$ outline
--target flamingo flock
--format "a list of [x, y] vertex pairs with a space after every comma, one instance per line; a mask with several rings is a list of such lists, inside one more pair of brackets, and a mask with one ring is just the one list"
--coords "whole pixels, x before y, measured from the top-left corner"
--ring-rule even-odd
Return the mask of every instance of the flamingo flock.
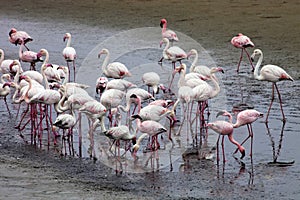
[[[180, 137], [184, 121], [187, 126], [187, 141], [190, 130], [194, 129], [191, 135], [193, 142], [197, 144], [197, 138], [207, 139], [208, 135], [201, 133], [209, 128], [219, 134], [217, 146], [221, 135], [222, 139], [223, 160], [225, 163], [224, 136], [228, 136], [230, 142], [234, 144], [242, 155], [241, 160], [245, 155], [245, 149], [242, 145], [251, 137], [250, 157], [252, 155], [253, 134], [252, 123], [265, 115], [253, 109], [249, 109], [236, 113], [236, 123], [232, 123], [233, 117], [228, 111], [219, 111], [218, 116], [227, 116], [229, 120], [209, 122], [209, 101], [220, 94], [220, 89], [217, 73], [224, 73], [224, 69], [220, 67], [209, 68], [203, 65], [197, 65], [199, 56], [197, 49], [192, 49], [187, 53], [178, 46], [173, 46], [173, 42], [180, 42], [175, 32], [167, 28], [167, 19], [162, 19], [160, 24], [162, 28], [162, 38], [159, 45], [165, 44], [159, 63], [171, 61], [172, 65], [171, 70], [172, 78], [167, 89], [161, 82], [160, 76], [155, 70], [144, 73], [141, 78], [143, 86], [139, 87], [125, 78], [133, 76], [129, 69], [122, 62], [110, 62], [110, 51], [104, 47], [98, 54], [98, 60], [103, 63], [98, 66], [99, 76], [94, 86], [90, 86], [75, 82], [76, 64], [76, 51], [71, 45], [71, 33], [65, 33], [63, 39], [67, 42], [66, 47], [61, 51], [67, 66], [55, 64], [49, 62], [50, 53], [42, 47], [38, 52], [30, 51], [26, 45], [34, 40], [25, 31], [18, 31], [13, 27], [9, 32], [9, 41], [15, 45], [19, 45], [19, 59], [4, 59], [4, 50], [0, 49], [0, 69], [1, 75], [0, 95], [4, 100], [9, 116], [11, 113], [7, 99], [12, 92], [12, 102], [21, 106], [25, 104], [25, 110], [20, 117], [16, 116], [19, 121], [16, 126], [24, 140], [23, 131], [28, 130], [24, 128], [30, 126], [31, 143], [35, 143], [38, 137], [38, 143], [42, 145], [43, 132], [47, 130], [48, 146], [53, 142], [56, 146], [61, 129], [64, 137], [73, 138], [73, 128], [78, 129], [79, 144], [82, 144], [81, 118], [83, 113], [89, 121], [88, 137], [94, 149], [94, 137], [97, 127], [101, 127], [101, 133], [108, 138], [111, 150], [114, 144], [120, 151], [121, 142], [125, 142], [125, 153], [118, 156], [125, 156], [129, 150], [134, 158], [138, 157], [138, 152], [145, 137], [149, 138], [148, 143], [145, 148], [151, 151], [157, 151], [161, 149], [158, 136], [168, 132], [168, 141], [175, 146], [172, 137]], [[263, 57], [262, 50], [256, 49], [250, 57], [246, 49], [255, 45], [249, 38], [241, 33], [231, 39], [232, 46], [241, 49], [241, 54], [237, 69], [238, 73], [242, 57], [245, 51], [254, 72], [254, 78], [258, 80], [272, 82], [272, 93], [271, 102], [265, 120], [267, 122], [274, 98], [274, 89], [278, 94], [283, 120], [286, 120], [282, 106], [282, 100], [276, 83], [285, 80], [294, 80], [284, 69], [274, 65], [266, 65], [261, 68]], [[249, 133], [247, 138], [240, 143], [233, 138], [234, 129], [246, 125]], [[174, 76], [179, 72], [179, 79], [177, 85], [177, 96], [168, 95], [169, 100], [163, 95], [159, 95], [160, 90], [164, 93], [170, 92]], [[94, 87], [100, 99], [90, 96], [85, 89], [89, 87]], [[180, 102], [182, 120], [178, 121], [175, 114]], [[187, 66], [183, 61], [190, 57], [194, 57], [191, 66]], [[73, 82], [71, 82], [69, 62], [73, 64]], [[92, 158], [98, 159], [94, 150], [89, 153]], [[180, 121], [179, 127], [173, 134], [174, 125]], [[252, 64], [255, 56], [259, 56], [256, 66]], [[42, 62], [40, 72], [36, 71], [38, 62]], [[124, 112], [126, 124], [120, 123]], [[171, 127], [166, 127], [162, 120], [167, 121]], [[30, 63], [30, 67], [25, 67], [24, 62]], [[142, 87], [148, 87], [147, 91]], [[219, 154], [216, 158], [219, 162]], [[11, 87], [15, 90], [13, 94]]]

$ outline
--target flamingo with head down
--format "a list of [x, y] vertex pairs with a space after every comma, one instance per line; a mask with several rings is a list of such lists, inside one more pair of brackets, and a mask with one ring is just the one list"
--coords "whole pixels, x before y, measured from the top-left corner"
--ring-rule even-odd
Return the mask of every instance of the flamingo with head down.
[[32, 37], [27, 33], [24, 31], [17, 31], [17, 29], [13, 28], [12, 28], [9, 33], [9, 41], [13, 44], [17, 45], [17, 44], [21, 45], [23, 40], [24, 44], [24, 46], [25, 46], [27, 50], [29, 50], [27, 46], [26, 47], [26, 43], [31, 42], [29, 41], [33, 41]]

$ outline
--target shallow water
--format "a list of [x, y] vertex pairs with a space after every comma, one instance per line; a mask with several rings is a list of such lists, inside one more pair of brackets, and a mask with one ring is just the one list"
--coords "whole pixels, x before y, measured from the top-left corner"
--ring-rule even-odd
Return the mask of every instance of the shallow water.
[[[6, 128], [5, 123], [13, 127], [14, 121], [8, 117], [3, 103], [0, 108], [2, 120], [1, 147], [1, 194], [9, 199], [26, 198], [41, 198], [54, 199], [58, 197], [62, 199], [71, 198], [76, 199], [102, 197], [113, 197], [150, 198], [148, 199], [189, 197], [202, 198], [231, 198], [298, 199], [300, 195], [297, 187], [300, 168], [299, 163], [300, 157], [298, 149], [299, 140], [299, 96], [296, 91], [300, 89], [299, 76], [298, 35], [300, 26], [298, 18], [299, 4], [296, 0], [283, 3], [274, 2], [244, 3], [225, 2], [216, 4], [204, 1], [183, 3], [175, 1], [173, 5], [163, 1], [159, 3], [154, 1], [120, 1], [117, 9], [111, 2], [84, 1], [73, 4], [69, 0], [59, 4], [49, 1], [42, 4], [30, 1], [24, 6], [14, 2], [9, 6], [1, 6], [1, 27], [0, 34], [1, 48], [5, 50], [6, 58], [17, 58], [18, 49], [7, 41], [8, 31], [12, 27], [29, 32], [35, 41], [29, 44], [31, 49], [37, 51], [41, 48], [46, 48], [50, 53], [50, 62], [65, 64], [61, 52], [65, 45], [62, 40], [64, 32], [71, 32], [73, 36], [73, 45], [78, 55], [77, 66], [84, 66], [88, 57], [92, 55], [98, 45], [109, 41], [112, 36], [125, 35], [122, 31], [134, 28], [158, 27], [160, 18], [167, 17], [172, 29], [189, 36], [202, 45], [206, 52], [214, 61], [225, 69], [225, 74], [220, 77], [224, 86], [226, 101], [223, 106], [230, 111], [233, 105], [241, 102], [241, 90], [243, 94], [243, 100], [263, 113], [267, 112], [271, 91], [271, 83], [259, 82], [252, 79], [245, 55], [241, 68], [241, 73], [237, 76], [235, 71], [240, 51], [232, 47], [229, 42], [231, 37], [240, 31], [250, 36], [258, 48], [263, 49], [265, 58], [263, 63], [277, 64], [284, 67], [294, 78], [295, 82], [283, 82], [278, 84], [284, 102], [283, 107], [287, 119], [281, 139], [282, 126], [281, 115], [276, 97], [269, 119], [268, 129], [261, 118], [253, 124], [254, 134], [253, 163], [248, 155], [244, 158], [245, 167], [231, 156], [234, 149], [226, 139], [225, 144], [227, 163], [218, 167], [214, 161], [199, 159], [199, 152], [182, 156], [178, 153], [162, 155], [163, 161], [151, 157], [149, 167], [157, 172], [141, 174], [130, 173], [130, 166], [123, 166], [123, 174], [116, 175], [114, 169], [108, 168], [99, 161], [95, 163], [88, 159], [80, 159], [76, 156], [61, 157], [55, 148], [41, 150], [23, 143], [13, 128]], [[156, 63], [160, 55], [159, 40], [148, 49], [131, 50], [133, 44], [128, 44], [120, 39], [110, 43], [113, 59], [122, 61], [139, 73], [141, 68], [150, 65], [160, 68]], [[273, 154], [277, 155], [279, 142], [281, 141], [278, 161], [296, 161], [292, 166], [284, 167], [268, 166], [267, 163], [273, 161]], [[235, 130], [235, 140], [242, 141], [247, 135], [247, 127], [242, 127]], [[100, 66], [102, 61], [96, 57], [91, 60], [91, 67]], [[199, 59], [199, 63], [212, 67], [212, 63], [207, 59]], [[179, 43], [186, 51], [193, 46], [187, 44], [186, 40]], [[127, 51], [119, 56], [122, 49], [113, 49], [117, 45], [124, 45]], [[87, 140], [82, 153], [87, 153], [89, 144]], [[162, 163], [164, 167], [158, 167], [161, 171], [156, 171], [157, 165]], [[163, 66], [169, 69], [169, 63], [164, 61]], [[248, 142], [245, 146], [249, 153], [250, 146]], [[147, 39], [139, 42], [146, 43], [152, 40]], [[82, 68], [78, 72], [88, 72]], [[140, 79], [134, 80], [140, 85]], [[77, 155], [77, 146], [75, 141], [75, 150]], [[28, 131], [23, 132], [28, 138]], [[271, 137], [267, 136], [269, 130]]]

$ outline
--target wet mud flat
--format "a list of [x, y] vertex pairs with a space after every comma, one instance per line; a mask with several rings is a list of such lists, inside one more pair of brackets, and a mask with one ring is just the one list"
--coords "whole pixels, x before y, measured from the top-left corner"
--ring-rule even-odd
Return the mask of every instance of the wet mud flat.
[[[118, 9], [112, 1], [66, 1], [59, 3], [52, 1], [40, 3], [29, 1], [24, 5], [13, 1], [9, 6], [2, 2], [1, 13], [1, 48], [5, 50], [6, 58], [15, 58], [19, 50], [7, 41], [8, 30], [13, 26], [31, 33], [35, 40], [30, 46], [34, 51], [45, 47], [50, 53], [50, 60], [56, 63], [64, 63], [61, 52], [65, 45], [62, 41], [62, 37], [65, 32], [72, 32], [74, 36], [74, 45], [78, 54], [77, 67], [81, 64], [90, 51], [100, 42], [121, 31], [139, 27], [158, 26], [161, 18], [167, 18], [172, 29], [187, 34], [203, 46], [216, 62], [218, 66], [224, 67], [226, 73], [221, 77], [226, 89], [228, 110], [241, 101], [241, 88], [246, 102], [255, 105], [255, 109], [266, 113], [271, 93], [271, 83], [256, 82], [250, 75], [251, 71], [244, 56], [240, 75], [236, 75], [235, 69], [241, 51], [230, 46], [230, 40], [233, 35], [241, 32], [251, 37], [257, 47], [264, 51], [264, 64], [270, 63], [285, 67], [287, 71], [296, 80], [292, 83], [280, 83], [279, 85], [284, 102], [284, 109], [287, 119], [285, 127], [280, 120], [279, 104], [275, 102], [270, 117], [268, 129], [262, 120], [254, 124], [255, 142], [254, 147], [253, 164], [248, 156], [244, 159], [245, 167], [230, 155], [235, 149], [226, 143], [226, 147], [228, 162], [224, 165], [217, 166], [213, 161], [199, 159], [198, 155], [192, 155], [182, 158], [184, 162], [177, 166], [177, 173], [165, 170], [143, 173], [130, 173], [116, 174], [115, 170], [106, 166], [98, 161], [70, 156], [61, 156], [53, 147], [41, 149], [33, 145], [25, 144], [14, 128], [14, 120], [7, 115], [4, 104], [1, 104], [0, 164], [1, 174], [0, 179], [1, 195], [7, 199], [93, 199], [106, 198], [121, 199], [125, 198], [142, 199], [179, 199], [183, 198], [216, 199], [298, 199], [300, 195], [298, 187], [300, 166], [299, 165], [300, 155], [298, 150], [299, 138], [299, 96], [296, 91], [300, 90], [299, 77], [299, 41], [298, 37], [300, 30], [298, 16], [299, 10], [299, 1], [290, 1], [238, 2], [226, 1], [219, 3], [200, 1], [180, 2], [175, 0], [172, 5], [167, 1], [118, 1]], [[296, 161], [292, 166], [281, 167], [268, 165], [273, 159], [273, 150], [277, 155], [280, 139], [282, 140], [278, 161]], [[242, 141], [247, 133], [246, 127], [235, 130], [236, 140]], [[284, 137], [280, 138], [283, 126]], [[270, 131], [271, 137], [267, 136]]]

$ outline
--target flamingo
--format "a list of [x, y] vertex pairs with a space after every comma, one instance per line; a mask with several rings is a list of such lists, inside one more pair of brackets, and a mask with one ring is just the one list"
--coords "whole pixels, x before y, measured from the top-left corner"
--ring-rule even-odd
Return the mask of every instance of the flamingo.
[[250, 58], [250, 56], [246, 49], [248, 47], [253, 47], [255, 46], [253, 42], [251, 41], [249, 37], [246, 36], [241, 33], [239, 33], [239, 34], [235, 36], [231, 39], [231, 43], [234, 47], [239, 48], [241, 49], [241, 53], [240, 58], [237, 69], [237, 74], [239, 71], [240, 63], [241, 63], [243, 56], [243, 52], [245, 51], [252, 67], [252, 68], [254, 72], [254, 67]]
[[233, 131], [234, 129], [232, 123], [224, 121], [216, 121], [207, 124], [207, 127], [213, 130], [219, 134], [217, 142], [217, 161], [219, 161], [219, 155], [218, 151], [219, 147], [219, 141], [221, 134], [222, 136], [222, 148], [223, 158], [223, 162], [226, 162], [225, 156], [224, 145], [224, 136], [227, 135], [230, 142], [237, 146], [238, 148], [238, 149], [242, 155], [241, 158], [242, 160], [245, 156], [245, 148], [240, 144], [233, 138]]
[[[127, 141], [131, 140], [134, 146], [136, 143], [136, 134], [131, 134], [128, 126], [124, 125], [121, 125], [120, 120], [121, 116], [118, 112], [119, 123], [118, 126], [114, 127], [112, 127], [108, 130], [103, 132], [104, 135], [113, 140], [113, 142], [110, 147], [109, 150], [111, 150], [113, 144], [116, 143], [117, 143], [118, 148], [120, 145], [120, 140], [124, 141], [128, 142]], [[129, 148], [125, 148], [126, 151], [125, 152], [122, 156], [126, 153]]]
[[[139, 131], [142, 133], [143, 133], [138, 139], [136, 143], [133, 147], [134, 153], [135, 156], [136, 154], [136, 153], [140, 147], [140, 144], [144, 137], [145, 138], [147, 136], [155, 137], [159, 134], [167, 131], [167, 129], [162, 125], [158, 122], [151, 120], [142, 121], [142, 118], [138, 115], [134, 115], [133, 114], [132, 119], [137, 121], [137, 131]], [[157, 140], [156, 141], [156, 142], [154, 150], [156, 150], [159, 148], [159, 144]]]
[[19, 52], [19, 59], [24, 62], [28, 62], [31, 63], [30, 68], [30, 70], [34, 70], [35, 72], [35, 63], [37, 62], [41, 62], [43, 61], [41, 57], [42, 55], [39, 53], [37, 53], [32, 51], [26, 50], [28, 51], [23, 51], [24, 42], [22, 40], [22, 44], [20, 45]]
[[130, 88], [134, 88], [138, 86], [126, 80], [122, 79], [113, 79], [111, 80], [107, 83], [106, 89], [108, 90], [111, 89], [117, 89], [122, 91], [126, 91]]
[[155, 72], [147, 72], [142, 75], [142, 82], [146, 85], [148, 86], [148, 92], [150, 92], [150, 87], [154, 88], [153, 89], [153, 91], [152, 95], [157, 94], [159, 90], [159, 85], [160, 79], [159, 75]]
[[104, 91], [105, 90], [107, 86], [108, 80], [106, 77], [99, 77], [96, 81], [96, 93], [99, 94], [100, 92], [100, 97]]
[[[9, 59], [5, 59], [4, 61], [4, 52], [1, 48], [0, 50], [0, 55], [1, 53], [0, 62], [0, 71], [2, 74], [6, 74], [8, 73], [14, 75], [17, 73], [18, 67], [17, 65], [10, 65], [12, 64], [14, 60]], [[23, 72], [22, 68], [21, 71], [22, 72]]]
[[210, 68], [206, 67], [208, 66], [202, 65], [196, 65], [198, 61], [198, 53], [196, 49], [191, 49], [189, 53], [186, 55], [188, 55], [187, 58], [189, 58], [191, 56], [195, 56], [195, 57], [190, 67], [190, 72], [193, 72], [198, 73], [204, 76], [205, 78], [210, 79]]
[[[247, 125], [249, 135], [248, 136], [241, 144], [242, 146], [250, 137], [251, 139], [251, 145], [250, 156], [252, 156], [253, 137], [252, 123], [256, 121], [258, 119], [263, 117], [263, 113], [261, 113], [258, 111], [254, 109], [247, 109], [242, 111], [237, 114], [237, 118], [236, 123], [233, 124], [233, 128], [237, 128], [242, 126]], [[217, 117], [221, 115], [230, 117], [229, 118], [229, 122], [232, 123], [232, 115], [228, 112], [225, 110], [220, 112], [217, 115]], [[236, 149], [235, 154], [237, 151]]]
[[163, 56], [159, 61], [159, 63], [161, 63], [163, 59], [169, 60], [172, 61], [173, 67], [174, 70], [175, 68], [175, 64], [177, 61], [181, 63], [181, 59], [182, 60], [187, 58], [187, 55], [185, 51], [179, 47], [178, 46], [174, 46], [170, 47], [170, 43], [168, 39], [164, 37], [160, 43], [161, 46], [164, 42], [166, 44], [164, 49], [163, 52]]
[[163, 99], [160, 99], [153, 101], [148, 104], [149, 105], [156, 105], [161, 106], [166, 108], [173, 104], [174, 103], [173, 100], [167, 100], [169, 99], [165, 100]]
[[[10, 92], [10, 84], [9, 82], [11, 81], [10, 76], [9, 74], [4, 74], [1, 76], [0, 91], [0, 96], [1, 98], [2, 96], [5, 103], [6, 107], [9, 114], [10, 115], [11, 115], [7, 102], [6, 98], [7, 96]], [[8, 81], [7, 83], [5, 80], [5, 79]]]
[[102, 71], [104, 75], [108, 78], [114, 78], [121, 79], [127, 76], [131, 76], [131, 74], [127, 68], [123, 63], [117, 62], [113, 62], [108, 64], [108, 62], [110, 57], [110, 53], [107, 48], [106, 50], [105, 48], [101, 50], [98, 55], [98, 57], [99, 59], [102, 54], [106, 54], [106, 56], [103, 62], [102, 67]]
[[259, 74], [259, 69], [261, 65], [263, 58], [263, 54], [261, 50], [256, 48], [251, 56], [253, 60], [256, 55], [260, 56], [256, 64], [254, 72], [254, 78], [261, 81], [265, 81], [272, 82], [272, 95], [270, 105], [267, 114], [265, 122], [268, 122], [269, 113], [273, 103], [274, 99], [274, 88], [276, 88], [276, 92], [277, 91], [280, 104], [281, 111], [282, 113], [283, 121], [286, 121], [282, 106], [282, 102], [280, 93], [276, 83], [280, 81], [287, 80], [293, 81], [293, 78], [283, 69], [278, 66], [269, 64], [264, 66], [260, 69], [260, 73]]
[[[74, 83], [75, 81], [75, 73], [76, 71], [75, 60], [77, 57], [75, 49], [72, 47], [71, 46], [71, 35], [70, 33], [66, 33], [63, 38], [64, 43], [67, 39], [67, 43], [65, 48], [64, 48], [62, 53], [67, 63], [68, 69], [70, 69], [69, 67], [69, 62], [72, 62], [73, 66], [74, 73], [73, 71], [74, 77]], [[69, 71], [69, 81], [70, 79], [70, 70]]]
[[24, 46], [25, 46], [27, 50], [29, 50], [27, 46], [26, 45], [27, 42], [33, 41], [33, 40], [29, 34], [23, 31], [17, 31], [17, 29], [13, 28], [12, 27], [9, 33], [9, 41], [13, 44], [17, 45], [17, 44], [21, 45], [23, 40], [24, 42]]
[[[16, 73], [14, 78], [14, 82], [17, 83], [19, 82], [19, 78], [21, 75], [26, 76], [28, 76], [33, 80], [39, 83], [39, 84], [43, 84], [43, 77], [41, 73], [36, 71], [31, 70], [27, 71], [25, 71], [23, 72], [20, 62], [17, 60], [12, 60], [14, 61], [10, 64], [9, 68], [14, 68], [12, 67], [16, 66]], [[22, 87], [21, 85], [20, 87]]]
[[121, 103], [122, 105], [123, 98], [125, 95], [126, 94], [122, 91], [115, 89], [109, 89], [111, 90], [106, 90], [101, 96], [100, 101], [109, 111], [108, 117], [111, 125], [112, 125], [112, 109], [116, 109]]
[[[218, 95], [220, 91], [220, 87], [217, 79], [215, 75], [214, 77], [212, 74], [216, 72], [220, 72], [224, 73], [223, 69], [218, 67], [211, 68], [211, 79], [214, 85], [214, 87], [210, 86], [208, 83], [199, 85], [194, 88], [193, 89], [193, 95], [192, 97], [194, 101], [198, 102], [198, 106], [196, 114], [196, 116], [193, 121], [196, 119], [197, 119], [198, 114], [200, 117], [200, 123], [205, 123], [204, 120], [204, 111], [207, 105], [205, 102], [209, 99], [213, 98]], [[202, 125], [199, 126], [202, 127]], [[197, 129], [197, 124], [196, 127]]]
[[173, 44], [174, 41], [178, 41], [179, 40], [176, 33], [173, 31], [169, 29], [167, 29], [167, 20], [165, 19], [161, 19], [160, 26], [162, 29], [162, 38], [166, 38]]

